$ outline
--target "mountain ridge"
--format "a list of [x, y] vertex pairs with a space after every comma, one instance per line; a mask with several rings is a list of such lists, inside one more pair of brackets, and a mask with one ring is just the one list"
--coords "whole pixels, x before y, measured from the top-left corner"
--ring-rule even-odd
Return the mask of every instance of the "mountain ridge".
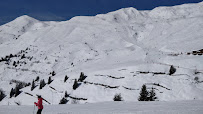
[[[156, 92], [159, 100], [163, 101], [203, 99], [202, 71], [203, 67], [201, 63], [203, 62], [201, 49], [203, 49], [202, 44], [203, 30], [201, 29], [203, 25], [203, 16], [198, 16], [201, 14], [203, 2], [196, 4], [189, 4], [165, 8], [165, 7], [156, 8], [151, 11], [139, 11], [133, 8], [127, 8], [105, 14], [100, 14], [88, 17], [84, 16], [75, 17], [67, 21], [57, 22], [39, 21], [31, 17], [24, 15], [11, 22], [4, 25], [0, 26], [0, 57], [2, 61], [0, 63], [0, 80], [1, 89], [5, 91], [6, 97], [0, 103], [2, 105], [10, 104], [14, 105], [18, 102], [23, 105], [31, 105], [35, 99], [25, 93], [36, 94], [40, 94], [53, 104], [57, 104], [64, 96], [66, 90], [72, 97], [66, 98], [71, 101], [74, 97], [88, 99], [79, 103], [91, 102], [95, 102], [112, 101], [115, 94], [121, 93], [125, 101], [136, 101], [139, 95], [139, 91], [142, 85], [146, 84], [148, 88], [156, 88]], [[40, 80], [44, 79], [46, 83], [50, 76], [53, 80], [51, 84], [47, 84], [42, 90], [38, 88], [40, 81], [35, 81], [36, 87], [32, 92], [30, 86], [21, 89], [22, 93], [16, 97], [9, 98], [9, 91], [16, 86], [16, 82], [20, 81], [27, 83], [32, 82], [38, 75]], [[72, 87], [75, 79], [78, 79], [81, 72], [86, 75], [85, 82], [80, 82], [80, 86], [74, 91]], [[169, 76], [169, 71], [172, 64], [176, 69], [175, 74]], [[69, 78], [67, 82], [62, 81], [67, 74]], [[189, 15], [188, 8], [193, 9], [189, 12], [197, 12]], [[53, 77], [53, 70], [56, 73]], [[16, 56], [11, 58], [11, 54]], [[161, 11], [161, 14], [157, 13]]]

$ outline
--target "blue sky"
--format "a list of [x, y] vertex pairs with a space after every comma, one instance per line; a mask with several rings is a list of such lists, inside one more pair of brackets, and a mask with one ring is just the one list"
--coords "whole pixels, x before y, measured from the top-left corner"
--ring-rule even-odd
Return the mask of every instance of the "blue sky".
[[201, 0], [0, 0], [0, 24], [5, 22], [10, 21], [15, 18], [24, 14], [29, 15], [40, 20], [66, 20], [79, 15], [90, 16], [117, 10], [121, 8], [132, 7], [133, 7], [139, 10], [150, 10], [158, 6], [170, 6], [177, 5], [185, 3], [197, 3], [203, 1]]

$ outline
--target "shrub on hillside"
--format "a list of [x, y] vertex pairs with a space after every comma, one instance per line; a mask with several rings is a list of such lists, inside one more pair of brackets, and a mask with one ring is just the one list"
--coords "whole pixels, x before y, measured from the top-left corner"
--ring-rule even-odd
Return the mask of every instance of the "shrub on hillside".
[[39, 89], [42, 89], [46, 84], [44, 80], [44, 79], [40, 81], [40, 84]]
[[122, 99], [121, 94], [116, 94], [113, 99], [115, 101], [122, 101]]
[[69, 93], [68, 95], [67, 91], [65, 91], [65, 97], [69, 97]]
[[83, 82], [81, 81], [85, 80], [86, 77], [82, 71], [78, 80], [79, 82]]
[[199, 83], [199, 77], [196, 76], [194, 79], [196, 83]]
[[15, 88], [15, 97], [16, 97], [21, 93], [20, 90], [22, 86], [23, 85], [17, 84]]
[[65, 104], [69, 101], [67, 99], [63, 97], [60, 101], [59, 104]]
[[50, 73], [53, 77], [54, 76], [56, 75], [55, 71], [54, 71]]
[[1, 88], [0, 90], [0, 101], [4, 99], [6, 96], [3, 90]]
[[50, 76], [48, 79], [48, 84], [49, 84], [53, 81]]
[[77, 80], [75, 79], [73, 86], [73, 90], [76, 90], [77, 89], [79, 85]]
[[170, 68], [169, 73], [169, 75], [171, 75], [175, 73], [176, 72], [176, 68], [172, 65]]
[[64, 79], [64, 84], [68, 79], [69, 77], [66, 75]]
[[35, 81], [39, 81], [39, 76], [37, 76], [35, 80]]
[[12, 98], [15, 94], [15, 90], [12, 88], [10, 92], [10, 98]]
[[149, 93], [148, 101], [155, 101], [157, 99], [156, 94], [154, 90], [154, 89], [153, 87]]
[[35, 85], [35, 81], [33, 79], [31, 87], [31, 91], [35, 89], [33, 88], [37, 87]]

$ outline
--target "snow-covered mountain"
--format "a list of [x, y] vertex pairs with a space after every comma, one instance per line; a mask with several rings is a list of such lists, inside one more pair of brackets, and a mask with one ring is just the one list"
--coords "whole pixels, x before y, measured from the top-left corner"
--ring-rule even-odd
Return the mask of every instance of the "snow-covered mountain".
[[[203, 2], [196, 4], [184, 4], [179, 6], [169, 7], [158, 7], [150, 11], [139, 11], [134, 8], [127, 8], [105, 14], [101, 14], [91, 17], [85, 17], [81, 16], [72, 18], [71, 20], [60, 22], [49, 22], [39, 21], [31, 17], [25, 15], [18, 18], [7, 24], [0, 26], [0, 82], [0, 87], [7, 96], [0, 102], [1, 105], [15, 104], [30, 105], [37, 99], [30, 95], [40, 94], [48, 101], [52, 104], [58, 104], [63, 97], [66, 91], [70, 96], [66, 98], [69, 103], [75, 103], [74, 98], [82, 98], [76, 102], [83, 103], [87, 103], [109, 101], [113, 101], [114, 95], [120, 93], [124, 101], [137, 101], [142, 85], [145, 83], [148, 89], [154, 88], [159, 101], [186, 100], [203, 100], [203, 28]], [[16, 97], [10, 98], [10, 94], [11, 88], [15, 88], [16, 84], [22, 83], [26, 85], [26, 83], [31, 83], [39, 76], [39, 81], [35, 81], [36, 86], [32, 92], [30, 84], [19, 90], [22, 92]], [[79, 87], [73, 91], [74, 80], [79, 78], [81, 71], [87, 76], [83, 82], [79, 82]], [[47, 83], [50, 76], [53, 81], [49, 84], [46, 84], [42, 89], [39, 89], [40, 80], [44, 79]], [[175, 74], [169, 75], [169, 71], [172, 64], [176, 70]], [[70, 78], [65, 82], [63, 81], [66, 75]], [[54, 77], [52, 74], [53, 70], [55, 73]]]

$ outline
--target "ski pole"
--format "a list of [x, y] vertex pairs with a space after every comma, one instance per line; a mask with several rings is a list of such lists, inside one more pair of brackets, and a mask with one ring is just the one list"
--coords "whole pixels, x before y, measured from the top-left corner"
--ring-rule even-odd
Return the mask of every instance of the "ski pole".
[[34, 114], [35, 109], [35, 105], [34, 103], [34, 107], [33, 114]]

